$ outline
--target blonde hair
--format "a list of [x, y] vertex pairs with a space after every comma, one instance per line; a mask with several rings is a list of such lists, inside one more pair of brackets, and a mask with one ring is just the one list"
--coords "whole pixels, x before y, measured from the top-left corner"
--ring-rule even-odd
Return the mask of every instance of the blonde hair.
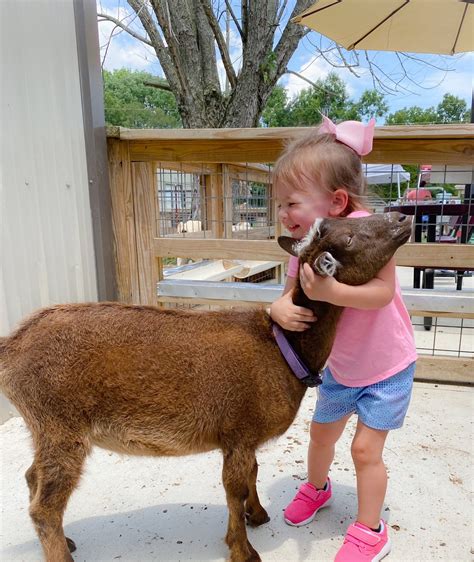
[[345, 216], [355, 210], [364, 208], [367, 186], [362, 167], [361, 160], [354, 150], [337, 141], [334, 134], [326, 133], [319, 133], [317, 129], [311, 131], [302, 137], [291, 142], [277, 160], [273, 169], [273, 184], [276, 190], [280, 184], [289, 184], [297, 190], [302, 188], [302, 180], [306, 178], [310, 185], [318, 185], [329, 192], [333, 192], [341, 188], [345, 189], [348, 194], [348, 204], [341, 216]]

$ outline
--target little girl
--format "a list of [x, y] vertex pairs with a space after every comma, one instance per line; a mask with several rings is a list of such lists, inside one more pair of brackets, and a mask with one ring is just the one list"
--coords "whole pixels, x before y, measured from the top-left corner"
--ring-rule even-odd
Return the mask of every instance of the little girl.
[[[336, 562], [379, 561], [391, 550], [385, 522], [380, 517], [387, 487], [387, 473], [382, 458], [383, 449], [389, 430], [401, 427], [410, 401], [416, 356], [412, 326], [398, 286], [393, 258], [370, 282], [360, 286], [349, 286], [338, 282], [335, 278], [316, 276], [308, 264], [299, 269], [298, 258], [290, 257], [287, 280], [283, 294], [270, 308], [271, 318], [286, 330], [304, 331], [316, 320], [311, 310], [293, 305], [292, 294], [298, 274], [305, 294], [311, 299], [328, 302], [345, 307], [338, 325], [335, 341], [324, 373], [311, 426], [308, 456], [308, 478], [284, 512], [285, 521], [291, 525], [300, 526], [309, 523], [321, 508], [328, 505], [332, 492], [328, 473], [334, 457], [335, 446], [350, 416], [357, 412], [358, 422], [351, 449], [357, 478], [358, 513], [355, 523], [349, 526], [345, 539], [335, 558]], [[323, 116], [323, 125], [289, 145], [275, 165], [273, 179], [279, 206], [279, 219], [295, 239], [303, 238], [317, 217], [361, 217], [369, 214], [364, 208], [365, 181], [360, 157], [371, 152], [374, 127], [374, 119], [366, 126], [359, 122], [349, 121], [336, 125]]]

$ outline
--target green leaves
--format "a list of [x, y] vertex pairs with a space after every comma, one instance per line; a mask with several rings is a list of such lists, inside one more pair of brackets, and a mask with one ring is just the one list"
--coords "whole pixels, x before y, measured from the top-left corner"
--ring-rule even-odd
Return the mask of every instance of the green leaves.
[[182, 126], [176, 102], [172, 93], [150, 86], [145, 85], [145, 82], [158, 82], [157, 78], [148, 73], [140, 71], [131, 71], [124, 68], [110, 72], [105, 70], [103, 74], [104, 84], [104, 94], [105, 116], [107, 125], [113, 125], [131, 128], [178, 128]]
[[303, 90], [294, 98], [290, 100], [286, 91], [282, 86], [276, 86], [272, 93], [262, 114], [262, 121], [264, 125], [269, 127], [280, 126], [312, 126], [321, 122], [321, 113], [328, 115], [333, 120], [338, 121], [352, 119], [368, 119], [373, 116], [380, 117], [384, 115], [388, 109], [384, 95], [374, 90], [366, 90], [357, 101], [350, 100], [345, 84], [336, 73], [329, 73], [326, 78], [317, 80], [314, 86]]
[[447, 123], [456, 123], [469, 122], [470, 114], [465, 101], [451, 94], [445, 94], [442, 101], [436, 107], [430, 107], [425, 109], [415, 106], [401, 109], [389, 115], [386, 122], [390, 125], [400, 124]]

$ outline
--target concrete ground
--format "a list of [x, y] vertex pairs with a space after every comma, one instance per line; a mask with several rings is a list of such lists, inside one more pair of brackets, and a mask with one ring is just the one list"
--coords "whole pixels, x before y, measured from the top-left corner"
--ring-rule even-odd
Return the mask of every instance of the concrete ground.
[[[228, 552], [223, 540], [226, 530], [227, 510], [221, 480], [221, 457], [217, 452], [182, 458], [146, 458], [128, 457], [97, 449], [89, 459], [80, 487], [71, 498], [65, 517], [66, 534], [75, 540], [78, 548], [74, 556], [75, 561], [102, 562], [224, 560]], [[389, 473], [389, 486], [383, 516], [387, 518], [393, 543], [392, 553], [386, 560], [404, 562], [436, 561], [465, 562], [473, 560], [472, 539], [472, 427], [473, 391], [466, 387], [415, 383], [413, 400], [403, 429], [392, 432], [388, 439], [385, 458]], [[278, 440], [266, 445], [259, 453], [259, 489], [262, 502], [269, 512], [272, 521], [257, 529], [248, 529], [249, 539], [265, 561], [332, 561], [346, 528], [356, 515], [356, 493], [354, 472], [350, 456], [350, 441], [354, 431], [353, 420], [339, 443], [331, 475], [334, 486], [334, 504], [318, 514], [315, 521], [301, 528], [288, 527], [282, 520], [282, 511], [306, 475], [305, 463], [308, 432], [316, 391], [310, 389], [290, 430]], [[0, 427], [1, 465], [1, 540], [0, 561], [5, 562], [36, 562], [42, 559], [40, 546], [28, 517], [27, 492], [24, 474], [32, 459], [28, 433], [21, 418], [13, 418]]]

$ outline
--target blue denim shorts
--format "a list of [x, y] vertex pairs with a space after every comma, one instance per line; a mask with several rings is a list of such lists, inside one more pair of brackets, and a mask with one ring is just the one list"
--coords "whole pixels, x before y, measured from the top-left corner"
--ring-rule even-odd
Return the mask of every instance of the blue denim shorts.
[[351, 413], [356, 413], [362, 423], [371, 428], [381, 430], [388, 430], [401, 428], [409, 405], [413, 384], [413, 380], [415, 369], [415, 361], [406, 368], [400, 372], [384, 380], [365, 387], [348, 387], [341, 384], [336, 381], [327, 367], [323, 373], [323, 381], [318, 390], [318, 394], [313, 421], [319, 423], [331, 423], [337, 421]]

